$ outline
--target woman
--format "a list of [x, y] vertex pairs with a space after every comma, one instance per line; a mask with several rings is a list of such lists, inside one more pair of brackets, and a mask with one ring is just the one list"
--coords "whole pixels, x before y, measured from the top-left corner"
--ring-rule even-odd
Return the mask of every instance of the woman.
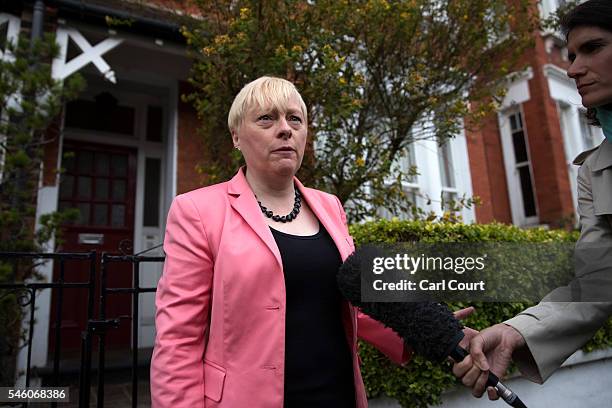
[[[576, 7], [562, 19], [562, 26], [565, 32], [570, 63], [567, 73], [575, 81], [584, 106], [589, 109], [589, 116], [596, 120], [595, 124], [601, 125], [606, 138], [600, 146], [580, 154], [573, 163], [581, 165], [578, 176], [578, 210], [581, 228], [577, 249], [593, 250], [593, 244], [604, 249], [612, 247], [612, 22], [612, 0], [590, 0]], [[483, 331], [470, 341], [471, 356], [454, 366], [453, 371], [465, 385], [472, 388], [474, 396], [483, 395], [488, 369], [500, 376], [505, 373], [511, 359], [515, 361], [523, 374], [534, 382], [542, 383], [557, 369], [568, 356], [587, 342], [612, 313], [612, 302], [546, 302], [564, 289], [560, 288], [546, 297], [540, 304], [525, 311], [503, 324], [497, 324]], [[490, 400], [499, 398], [491, 387], [488, 392]]]
[[307, 136], [307, 111], [301, 96], [291, 83], [280, 78], [262, 77], [245, 86], [236, 97], [229, 112], [228, 123], [235, 147], [241, 151], [247, 164], [229, 181], [176, 196], [169, 213], [164, 244], [166, 263], [157, 289], [156, 342], [151, 364], [151, 390], [153, 407], [178, 407], [367, 407], [367, 402], [359, 368], [356, 345], [357, 335], [371, 342], [396, 362], [404, 364], [409, 356], [402, 341], [389, 329], [361, 314], [340, 298], [335, 281], [336, 272], [341, 263], [354, 249], [341, 204], [335, 196], [304, 187], [295, 177], [303, 158]]

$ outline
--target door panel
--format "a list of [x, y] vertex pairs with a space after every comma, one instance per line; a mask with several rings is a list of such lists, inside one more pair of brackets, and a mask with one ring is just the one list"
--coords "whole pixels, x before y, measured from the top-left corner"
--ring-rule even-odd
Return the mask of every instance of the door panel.
[[[95, 250], [99, 253], [106, 252], [117, 253], [122, 242], [134, 240], [134, 210], [136, 183], [136, 151], [129, 148], [65, 141], [64, 145], [62, 166], [65, 170], [61, 176], [59, 196], [59, 209], [76, 208], [80, 211], [78, 220], [62, 228], [63, 240], [60, 250], [66, 252], [79, 252]], [[80, 333], [85, 329], [87, 317], [87, 291], [78, 289], [64, 290], [64, 304], [62, 312], [62, 350], [77, 350], [80, 346]], [[114, 263], [108, 268], [107, 287], [131, 287], [132, 283], [131, 264]], [[130, 315], [131, 310], [130, 296], [126, 294], [114, 294], [107, 297], [106, 318]], [[107, 335], [107, 347], [112, 348], [130, 348], [130, 320], [123, 319], [119, 329], [110, 330]], [[82, 282], [88, 279], [88, 269], [76, 263], [70, 262], [66, 264], [64, 281]], [[50, 350], [54, 350], [55, 306], [55, 294], [54, 292], [51, 313]], [[98, 256], [96, 272], [96, 294], [95, 301], [96, 311], [94, 316], [98, 316], [100, 272]], [[59, 270], [56, 264], [54, 272], [54, 280], [59, 279]]]

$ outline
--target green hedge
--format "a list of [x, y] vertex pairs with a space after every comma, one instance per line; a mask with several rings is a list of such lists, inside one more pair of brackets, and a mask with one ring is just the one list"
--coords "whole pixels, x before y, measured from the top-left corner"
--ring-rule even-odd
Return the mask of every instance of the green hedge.
[[[357, 246], [368, 243], [389, 243], [413, 241], [430, 242], [531, 242], [539, 243], [552, 242], [572, 242], [578, 238], [578, 233], [555, 230], [547, 230], [542, 228], [524, 229], [503, 224], [477, 224], [437, 223], [418, 221], [383, 220], [374, 222], [349, 226]], [[362, 372], [368, 396], [372, 398], [383, 395], [396, 399], [404, 407], [424, 407], [441, 402], [440, 396], [444, 390], [454, 387], [459, 383], [451, 373], [451, 367], [449, 363], [434, 364], [419, 357], [414, 357], [406, 367], [400, 367], [391, 362], [373, 347], [365, 343], [360, 343], [360, 355], [363, 361]], [[455, 310], [472, 305], [476, 308], [476, 312], [464, 321], [464, 325], [480, 330], [510, 318], [531, 305], [527, 303], [454, 303], [449, 306]], [[582, 350], [589, 351], [612, 346], [612, 318]]]

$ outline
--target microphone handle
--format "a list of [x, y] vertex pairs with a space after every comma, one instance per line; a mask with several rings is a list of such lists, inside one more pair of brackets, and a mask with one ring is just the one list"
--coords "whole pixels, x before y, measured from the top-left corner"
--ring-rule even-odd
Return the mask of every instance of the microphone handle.
[[[516, 393], [515, 393], [508, 387], [503, 384], [496, 375], [489, 371], [488, 375], [487, 384], [489, 386], [494, 387], [500, 397], [509, 405], [516, 408], [527, 408], [525, 404], [520, 399]], [[449, 354], [451, 358], [457, 362], [461, 361], [469, 354], [467, 350], [457, 345]]]

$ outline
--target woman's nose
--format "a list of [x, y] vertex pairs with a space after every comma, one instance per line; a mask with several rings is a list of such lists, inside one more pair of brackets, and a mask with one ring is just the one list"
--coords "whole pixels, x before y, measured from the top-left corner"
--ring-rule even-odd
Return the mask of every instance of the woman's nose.
[[290, 137], [292, 132], [292, 129], [288, 122], [286, 118], [282, 117], [281, 117], [279, 121], [278, 130], [278, 136], [281, 137]]
[[567, 71], [568, 78], [569, 77], [573, 79], [576, 79], [586, 73], [586, 67], [578, 57], [577, 57], [570, 65]]

